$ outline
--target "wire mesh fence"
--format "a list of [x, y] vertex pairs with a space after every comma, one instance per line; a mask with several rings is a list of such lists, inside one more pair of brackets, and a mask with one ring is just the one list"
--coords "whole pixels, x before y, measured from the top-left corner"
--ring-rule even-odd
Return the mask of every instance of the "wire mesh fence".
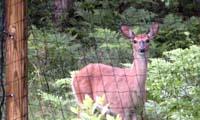
[[[102, 0], [98, 1], [86, 0], [79, 0], [75, 1], [71, 0], [28, 0], [28, 5], [27, 9], [28, 15], [25, 19], [17, 20], [14, 24], [22, 21], [27, 22], [27, 33], [25, 33], [28, 41], [28, 90], [28, 118], [31, 120], [71, 120], [80, 118], [84, 120], [87, 119], [107, 119], [102, 116], [98, 116], [98, 111], [114, 116], [118, 114], [126, 120], [134, 118], [152, 120], [197, 120], [200, 116], [199, 110], [200, 108], [199, 90], [200, 82], [200, 67], [199, 63], [200, 57], [198, 43], [199, 45], [200, 22], [198, 14], [194, 14], [194, 17], [183, 15], [183, 17], [172, 14], [174, 12], [169, 11], [163, 2], [155, 2], [114, 1]], [[0, 92], [1, 98], [1, 118], [6, 120], [6, 109], [2, 107], [9, 102], [9, 94], [3, 95], [3, 90], [9, 85], [4, 81], [2, 68], [6, 68], [8, 64], [4, 65], [2, 55], [1, 57], [1, 88]], [[3, 7], [0, 1], [2, 11], [0, 11], [0, 20], [1, 38], [5, 38], [3, 18]], [[160, 29], [158, 35], [154, 36], [157, 28], [150, 25], [155, 21], [160, 23]], [[86, 94], [98, 102], [94, 103], [87, 96], [84, 105], [79, 106], [77, 101], [82, 102]], [[1, 40], [1, 55], [7, 52], [7, 48], [10, 44], [2, 45], [3, 39]], [[17, 105], [23, 103], [14, 103], [12, 114], [18, 113]], [[20, 86], [17, 77], [12, 82], [12, 86]], [[23, 114], [13, 119], [17, 120], [24, 118], [27, 114]], [[19, 1], [9, 7], [18, 5], [23, 1]], [[25, 60], [21, 59], [12, 63]], [[17, 102], [17, 97], [12, 97]], [[18, 70], [17, 65], [13, 69]], [[163, 12], [161, 14], [157, 9]], [[6, 102], [2, 101], [4, 97]], [[24, 94], [24, 99], [27, 94]]]

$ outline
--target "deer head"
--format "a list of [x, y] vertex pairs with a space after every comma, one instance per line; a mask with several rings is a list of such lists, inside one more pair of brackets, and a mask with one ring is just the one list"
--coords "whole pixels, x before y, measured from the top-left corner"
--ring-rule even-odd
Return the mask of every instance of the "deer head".
[[125, 37], [129, 39], [132, 42], [133, 46], [134, 54], [141, 56], [144, 56], [142, 57], [146, 56], [147, 53], [149, 48], [149, 43], [156, 35], [158, 33], [159, 25], [158, 23], [153, 23], [150, 27], [147, 33], [136, 35], [135, 34], [131, 29], [129, 26], [125, 25], [121, 25], [121, 31]]

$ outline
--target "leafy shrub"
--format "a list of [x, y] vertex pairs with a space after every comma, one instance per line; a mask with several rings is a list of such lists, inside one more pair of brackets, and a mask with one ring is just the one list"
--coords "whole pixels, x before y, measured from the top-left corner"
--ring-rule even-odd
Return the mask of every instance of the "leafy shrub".
[[115, 66], [119, 66], [119, 63], [124, 62], [122, 63], [128, 62], [131, 58], [131, 54], [132, 52], [130, 48], [131, 48], [131, 43], [127, 40], [122, 37], [121, 36], [118, 32], [113, 31], [109, 29], [96, 28], [95, 31], [90, 33], [89, 36], [93, 40], [95, 44], [93, 48], [89, 49], [88, 52], [84, 52], [86, 53], [84, 57], [84, 58], [87, 63], [84, 64], [98, 62], [100, 63], [111, 64]]
[[149, 69], [148, 74], [147, 86], [148, 92], [148, 99], [153, 100], [148, 102], [147, 103], [147, 114], [155, 119], [158, 117], [162, 120], [168, 119], [173, 120], [195, 120], [200, 117], [199, 115], [200, 103], [199, 93], [200, 89], [200, 62], [199, 64], [200, 58], [200, 47], [196, 46], [192, 46], [186, 49], [177, 49], [167, 52], [163, 52], [164, 58], [156, 58], [150, 59]]
[[[35, 120], [40, 118], [51, 119], [53, 116], [55, 119], [60, 118], [64, 118], [71, 115], [69, 111], [69, 104], [70, 105], [75, 102], [72, 95], [70, 83], [72, 80], [66, 77], [70, 77], [70, 70], [77, 68], [75, 63], [78, 59], [78, 53], [77, 49], [81, 48], [79, 44], [74, 44], [76, 37], [69, 34], [55, 32], [50, 30], [48, 31], [41, 29], [39, 29], [34, 26], [32, 26], [30, 33], [28, 44], [29, 46], [29, 100], [31, 113], [37, 112], [37, 115], [29, 117]], [[63, 115], [62, 111], [68, 111], [67, 113]], [[60, 79], [65, 78], [67, 79]]]
[[131, 24], [134, 24], [135, 27], [137, 24], [142, 24], [144, 27], [145, 29], [146, 24], [147, 26], [149, 22], [150, 23], [152, 19], [153, 18], [157, 15], [156, 14], [147, 10], [143, 9], [137, 9], [133, 7], [129, 7], [129, 8], [125, 10], [122, 14], [123, 15], [122, 20], [123, 22]]
[[[79, 55], [78, 54], [78, 49], [80, 48], [80, 44], [74, 43], [75, 39], [76, 41], [76, 36], [73, 36], [69, 34], [63, 33], [59, 33], [52, 30], [47, 31], [42, 29], [39, 29], [34, 26], [31, 27], [31, 28], [28, 45], [29, 45], [29, 51], [30, 69], [28, 69], [32, 72], [31, 74], [35, 75], [39, 75], [47, 77], [50, 73], [51, 74], [51, 78], [52, 80], [52, 77], [57, 79], [59, 78], [63, 78], [67, 76], [70, 76], [69, 71], [70, 70], [72, 70], [76, 68], [75, 64], [78, 59]], [[39, 72], [40, 73], [35, 73], [35, 72]], [[74, 66], [71, 65], [74, 64]], [[52, 75], [56, 75], [54, 76], [52, 76]]]
[[158, 34], [156, 38], [153, 40], [151, 50], [151, 57], [160, 57], [164, 51], [167, 51], [178, 48], [187, 48], [192, 45], [196, 44], [200, 44], [199, 38], [200, 26], [200, 19], [197, 17], [192, 17], [185, 21], [184, 21], [182, 16], [180, 16], [173, 14], [167, 14], [163, 19], [163, 24], [160, 25], [160, 29]]
[[[103, 106], [105, 110], [107, 107], [107, 105], [105, 105], [105, 99], [104, 97], [100, 97], [94, 102], [90, 97], [86, 95], [84, 100], [82, 104], [78, 107], [77, 108], [73, 107], [71, 108], [72, 112], [73, 112], [78, 116], [80, 120], [121, 120], [121, 119], [118, 114], [115, 118], [115, 116], [112, 116], [108, 114], [102, 113], [105, 111], [98, 111], [96, 114], [94, 111], [96, 103], [97, 104]], [[77, 118], [72, 119], [75, 120], [77, 120]]]
[[[42, 89], [41, 88], [37, 88], [35, 95], [31, 94], [29, 98], [31, 98], [29, 102], [30, 105], [29, 108], [31, 112], [32, 113], [36, 112], [36, 114], [31, 116], [31, 114], [30, 113], [30, 118], [34, 120], [43, 118], [44, 119], [58, 119], [56, 120], [65, 119], [70, 119], [70, 120], [76, 116], [71, 112], [70, 107], [75, 107], [75, 100], [73, 95], [71, 91], [71, 78], [64, 78], [66, 79], [61, 79], [55, 80], [55, 83], [50, 83], [51, 85], [51, 89], [53, 89], [53, 92], [42, 91]], [[35, 106], [35, 104], [39, 104], [41, 106]], [[42, 114], [39, 113], [41, 112]]]

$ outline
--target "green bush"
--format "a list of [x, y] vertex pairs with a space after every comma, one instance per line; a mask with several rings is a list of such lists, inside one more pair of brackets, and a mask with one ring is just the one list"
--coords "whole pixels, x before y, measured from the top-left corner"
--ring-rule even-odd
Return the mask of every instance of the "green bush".
[[[45, 30], [37, 28], [33, 25], [31, 28], [28, 44], [29, 46], [29, 99], [30, 106], [29, 108], [32, 113], [36, 113], [36, 115], [30, 115], [30, 119], [37, 120], [44, 118], [45, 119], [50, 119], [54, 118], [57, 119], [64, 118], [67, 116], [72, 116], [70, 110], [68, 106], [75, 103], [74, 98], [71, 91], [71, 79], [69, 79], [70, 75], [70, 71], [77, 68], [76, 64], [75, 64], [78, 60], [79, 55], [77, 50], [80, 48], [80, 44], [74, 44], [76, 37], [69, 34], [61, 33], [56, 32], [52, 30]], [[68, 111], [64, 115], [63, 111]]]
[[148, 74], [147, 86], [148, 94], [148, 99], [151, 100], [147, 102], [146, 107], [147, 112], [148, 116], [151, 116], [152, 120], [157, 118], [165, 120], [165, 119], [172, 120], [197, 120], [200, 116], [200, 111], [199, 113], [200, 105], [200, 100], [199, 95], [200, 97], [200, 62], [199, 64], [200, 58], [200, 47], [196, 46], [192, 46], [186, 49], [177, 49], [167, 52], [163, 52], [164, 58], [156, 58], [150, 59]]
[[63, 33], [58, 33], [51, 29], [47, 31], [47, 30], [36, 28], [35, 26], [31, 26], [30, 34], [28, 39], [29, 39], [28, 43], [29, 47], [29, 56], [30, 64], [29, 69], [31, 73], [31, 77], [35, 75], [47, 76], [51, 76], [50, 79], [52, 79], [52, 77], [57, 79], [67, 77], [65, 76], [70, 76], [70, 70], [77, 69], [77, 65], [76, 67], [75, 64], [79, 58], [79, 53], [78, 49], [80, 48], [80, 44], [76, 43], [75, 44], [76, 38], [76, 36], [73, 36], [69, 34]]
[[121, 120], [120, 116], [119, 115], [115, 116], [112, 116], [108, 114], [103, 113], [106, 111], [99, 111], [95, 112], [95, 105], [97, 104], [102, 106], [104, 110], [105, 108], [106, 110], [108, 106], [106, 105], [105, 104], [105, 99], [102, 95], [102, 97], [98, 97], [96, 101], [94, 102], [90, 97], [86, 95], [84, 101], [83, 99], [83, 104], [79, 104], [81, 105], [77, 107], [73, 107], [71, 108], [72, 112], [73, 112], [77, 115], [76, 118], [72, 119], [73, 120], [77, 120], [77, 116], [79, 116], [79, 119], [82, 120]]
[[196, 17], [192, 17], [190, 18], [186, 21], [184, 21], [182, 16], [178, 16], [174, 14], [167, 14], [163, 20], [163, 24], [160, 26], [160, 30], [158, 34], [158, 35], [154, 41], [152, 47], [151, 54], [153, 54], [153, 56], [161, 56], [161, 54], [165, 51], [167, 51], [178, 48], [187, 48], [192, 45], [195, 44], [200, 44], [199, 40], [200, 34], [200, 19]]
[[96, 28], [94, 32], [89, 33], [89, 37], [91, 38], [91, 43], [93, 40], [94, 44], [94, 47], [90, 48], [87, 52], [85, 50], [85, 60], [83, 61], [88, 61], [84, 64], [79, 64], [82, 66], [89, 63], [97, 63], [97, 62], [101, 63], [110, 64], [115, 66], [119, 66], [121, 62], [122, 63], [129, 62], [130, 59], [131, 61], [131, 54], [132, 50], [129, 48], [131, 48], [131, 44], [129, 41], [129, 40], [123, 38], [119, 32], [113, 31], [109, 29]]

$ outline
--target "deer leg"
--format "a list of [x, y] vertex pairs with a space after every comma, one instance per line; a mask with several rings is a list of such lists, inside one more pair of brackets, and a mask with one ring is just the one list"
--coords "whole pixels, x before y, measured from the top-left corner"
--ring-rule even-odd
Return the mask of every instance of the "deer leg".
[[137, 120], [137, 116], [136, 113], [133, 113], [131, 119], [132, 120]]
[[141, 120], [146, 120], [145, 116], [145, 112], [144, 108], [141, 112]]

